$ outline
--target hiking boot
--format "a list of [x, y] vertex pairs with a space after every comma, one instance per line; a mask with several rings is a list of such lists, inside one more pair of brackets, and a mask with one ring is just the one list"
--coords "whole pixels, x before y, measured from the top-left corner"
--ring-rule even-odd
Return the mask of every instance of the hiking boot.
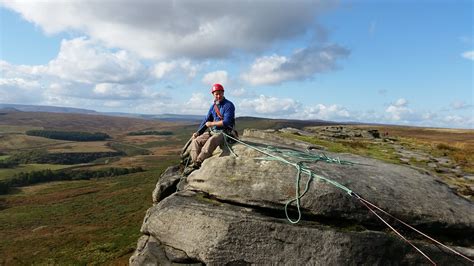
[[190, 174], [195, 170], [199, 169], [201, 165], [201, 162], [195, 162], [185, 168], [183, 172], [183, 174], [184, 176], [188, 176]]

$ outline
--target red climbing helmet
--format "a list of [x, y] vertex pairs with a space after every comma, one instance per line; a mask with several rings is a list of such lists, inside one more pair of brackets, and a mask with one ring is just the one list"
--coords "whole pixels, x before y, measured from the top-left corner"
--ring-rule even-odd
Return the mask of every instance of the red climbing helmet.
[[217, 83], [213, 85], [211, 89], [211, 93], [213, 93], [217, 91], [224, 91], [224, 87], [220, 84]]

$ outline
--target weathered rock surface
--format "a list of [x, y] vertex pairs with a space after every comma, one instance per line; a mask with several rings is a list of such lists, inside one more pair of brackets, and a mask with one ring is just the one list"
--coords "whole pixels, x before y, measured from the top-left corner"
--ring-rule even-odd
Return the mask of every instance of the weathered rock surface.
[[[407, 244], [386, 230], [383, 224], [360, 203], [346, 192], [316, 178], [311, 182], [309, 192], [301, 199], [302, 221], [295, 226], [287, 222], [283, 208], [284, 204], [295, 196], [296, 167], [276, 161], [261, 160], [265, 155], [241, 144], [233, 144], [233, 150], [238, 157], [219, 151], [203, 163], [201, 168], [187, 177], [186, 182], [179, 185], [181, 192], [173, 193], [180, 178], [177, 168], [169, 168], [161, 178], [153, 194], [154, 206], [148, 210], [142, 228], [145, 235], [139, 242], [137, 250], [130, 260], [131, 265], [182, 263], [226, 264], [349, 265], [359, 264], [374, 265], [424, 264], [429, 262]], [[445, 185], [438, 182], [430, 175], [409, 167], [384, 163], [380, 161], [350, 154], [333, 154], [325, 151], [325, 155], [356, 163], [352, 165], [345, 165], [322, 162], [308, 164], [314, 173], [338, 182], [397, 217], [438, 238], [463, 247], [465, 253], [473, 252], [474, 238], [474, 207], [473, 203], [455, 194]], [[268, 144], [302, 151], [309, 146], [303, 142], [284, 141], [268, 132], [247, 131], [247, 142], [263, 150]], [[447, 253], [426, 242], [414, 241], [420, 248], [439, 264], [462, 264], [466, 262]], [[309, 177], [302, 174], [300, 187], [302, 192]], [[293, 205], [290, 209], [290, 216], [296, 218], [297, 214]]]

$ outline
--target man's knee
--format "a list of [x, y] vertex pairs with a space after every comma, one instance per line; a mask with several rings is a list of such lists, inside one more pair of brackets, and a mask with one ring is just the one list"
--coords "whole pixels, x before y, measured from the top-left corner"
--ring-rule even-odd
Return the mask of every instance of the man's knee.
[[205, 144], [203, 148], [206, 152], [211, 153], [222, 143], [224, 139], [222, 134], [217, 134], [219, 135], [215, 135], [209, 138], [208, 140]]

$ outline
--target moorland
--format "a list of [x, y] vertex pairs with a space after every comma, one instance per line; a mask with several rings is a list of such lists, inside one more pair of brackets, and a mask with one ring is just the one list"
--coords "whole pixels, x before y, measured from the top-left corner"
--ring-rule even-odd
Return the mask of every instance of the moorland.
[[[5, 188], [0, 194], [0, 264], [128, 264], [128, 259], [135, 249], [145, 211], [151, 206], [151, 194], [159, 177], [167, 167], [179, 163], [179, 152], [197, 126], [197, 122], [164, 121], [112, 116], [65, 113], [0, 111], [0, 182]], [[474, 134], [474, 130], [436, 129], [380, 125], [349, 125], [358, 129], [375, 129], [385, 136], [383, 140], [343, 138], [321, 134], [310, 137], [297, 133], [281, 133], [282, 137], [298, 139], [322, 146], [331, 151], [355, 153], [398, 164], [406, 164], [429, 171], [463, 197], [472, 200], [474, 184]], [[236, 119], [240, 133], [246, 128], [269, 129], [294, 128], [312, 132], [322, 132], [336, 123], [321, 121], [276, 120], [246, 117]], [[99, 132], [102, 138], [91, 140], [86, 138]]]

